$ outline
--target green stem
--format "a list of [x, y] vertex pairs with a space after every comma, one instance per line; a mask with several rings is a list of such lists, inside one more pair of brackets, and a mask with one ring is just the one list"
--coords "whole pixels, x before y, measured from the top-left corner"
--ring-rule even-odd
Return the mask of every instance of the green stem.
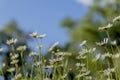
[[23, 75], [25, 73], [24, 66], [24, 62], [23, 51], [21, 51], [21, 54], [20, 54], [22, 62], [22, 67]]
[[[109, 42], [111, 42], [110, 36], [107, 30], [106, 33], [108, 37]], [[112, 54], [114, 54], [114, 50], [111, 44], [110, 45], [112, 52]]]
[[15, 54], [14, 44], [13, 46], [12, 44], [12, 53]]

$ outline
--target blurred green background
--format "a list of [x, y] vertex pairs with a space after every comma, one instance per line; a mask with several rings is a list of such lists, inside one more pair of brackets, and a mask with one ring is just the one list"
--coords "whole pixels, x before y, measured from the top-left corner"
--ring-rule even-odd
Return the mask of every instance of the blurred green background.
[[[55, 0], [50, 1], [44, 0], [46, 1], [31, 1], [25, 0], [27, 1], [21, 0], [16, 1], [14, 0], [9, 0], [11, 1], [5, 0], [1, 0], [0, 3], [0, 22], [1, 26], [0, 35], [0, 46], [4, 48], [5, 51], [1, 53], [1, 56], [5, 56], [10, 52], [8, 47], [6, 44], [6, 40], [7, 40], [13, 37], [18, 38], [19, 42], [16, 46], [16, 47], [22, 44], [28, 45], [28, 49], [26, 53], [28, 53], [32, 50], [37, 50], [35, 49], [36, 45], [34, 41], [27, 35], [30, 33], [36, 31], [39, 33], [46, 33], [47, 35], [43, 41], [42, 45], [43, 44], [45, 48], [44, 50], [43, 48], [43, 54], [45, 54], [45, 56], [49, 57], [48, 51], [47, 50], [51, 45], [53, 42], [57, 41], [61, 42], [59, 47], [61, 51], [65, 51], [70, 52], [74, 55], [69, 58], [69, 67], [75, 67], [75, 65], [74, 65], [77, 61], [75, 57], [80, 49], [79, 45], [83, 40], [87, 40], [87, 46], [90, 48], [96, 47], [95, 41], [96, 42], [103, 40], [106, 36], [107, 37], [105, 33], [100, 31], [98, 31], [98, 27], [104, 26], [110, 22], [112, 23], [112, 19], [115, 17], [120, 15], [120, 0], [70, 0], [72, 1], [68, 0], [55, 1]], [[120, 43], [120, 24], [115, 24], [114, 27], [109, 32], [112, 40], [116, 40], [119, 47]], [[98, 52], [104, 52], [104, 50], [97, 46]], [[90, 68], [93, 69], [94, 64], [91, 64], [91, 61], [90, 63]], [[2, 62], [5, 59], [1, 59]]]

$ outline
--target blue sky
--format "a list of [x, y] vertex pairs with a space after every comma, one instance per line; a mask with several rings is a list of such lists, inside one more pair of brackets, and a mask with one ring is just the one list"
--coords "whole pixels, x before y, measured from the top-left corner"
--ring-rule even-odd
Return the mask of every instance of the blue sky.
[[37, 31], [39, 33], [44, 33], [48, 35], [46, 37], [43, 41], [43, 43], [46, 50], [53, 42], [59, 41], [60, 43], [60, 45], [62, 45], [68, 41], [68, 35], [66, 30], [62, 28], [61, 28], [60, 24], [61, 20], [62, 20], [66, 17], [70, 17], [76, 20], [77, 19], [82, 19], [82, 18], [87, 11], [88, 10], [86, 6], [82, 4], [77, 3], [75, 0], [0, 0], [0, 28], [1, 28], [8, 22], [12, 19], [14, 19], [18, 22], [19, 28], [23, 30], [24, 32], [28, 32], [30, 31], [32, 32]]

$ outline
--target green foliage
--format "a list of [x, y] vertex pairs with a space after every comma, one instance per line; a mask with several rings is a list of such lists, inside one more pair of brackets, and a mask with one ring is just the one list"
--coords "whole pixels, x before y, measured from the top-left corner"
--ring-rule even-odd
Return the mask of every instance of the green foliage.
[[[120, 14], [120, 2], [119, 0], [115, 0], [115, 2], [113, 3], [105, 3], [105, 2], [104, 0], [101, 4], [101, 0], [93, 0], [94, 4], [88, 8], [90, 9], [89, 11], [83, 18], [80, 22], [79, 25], [75, 25], [72, 29], [67, 29], [71, 31], [69, 31], [70, 37], [70, 41], [69, 41], [71, 45], [69, 45], [69, 48], [67, 43], [65, 47], [66, 51], [69, 51], [72, 47], [71, 53], [73, 50], [73, 56], [78, 53], [75, 52], [74, 54], [74, 51], [80, 50], [78, 48], [78, 44], [80, 44], [83, 40], [87, 40], [87, 47], [92, 48], [92, 47], [96, 47], [97, 48], [97, 52], [101, 52], [99, 53], [104, 54], [105, 51], [106, 53], [108, 49], [110, 51], [108, 52], [113, 52], [111, 48], [110, 43], [108, 43], [106, 47], [107, 49], [106, 51], [106, 49], [102, 47], [96, 46], [96, 42], [100, 41], [107, 37], [107, 36], [106, 32], [102, 31], [99, 31], [98, 28], [104, 26], [105, 26], [109, 23], [113, 24], [113, 27], [109, 30], [108, 30], [110, 37], [112, 41], [115, 40], [116, 40], [118, 47], [119, 49], [120, 41], [120, 30], [119, 32], [120, 25], [119, 18], [114, 24], [112, 20], [112, 19]], [[99, 70], [102, 63], [103, 64], [105, 68], [107, 64], [106, 61], [102, 62], [100, 62], [102, 61], [98, 62], [99, 68], [97, 67]], [[95, 66], [94, 64], [90, 62], [90, 69], [92, 69], [94, 70], [92, 71], [94, 76], [95, 73], [95, 75], [98, 74], [94, 71], [95, 69], [95, 68], [93, 69], [93, 65]], [[77, 62], [78, 61], [74, 58], [72, 58], [73, 62]], [[117, 48], [114, 46], [115, 52]], [[92, 59], [91, 56], [89, 62]], [[97, 78], [101, 79], [100, 77]], [[72, 62], [71, 63], [72, 65]], [[112, 62], [111, 63], [112, 65]]]
[[[115, 2], [113, 3], [105, 3], [103, 0], [101, 4], [101, 0], [94, 0], [93, 2], [95, 3], [91, 6], [90, 6], [89, 10], [90, 9], [88, 13], [85, 16], [80, 23], [81, 24], [76, 26], [78, 27], [75, 26], [77, 25], [73, 26], [73, 29], [71, 29], [70, 34], [70, 39], [71, 39], [70, 41], [74, 44], [79, 44], [81, 41], [86, 40], [90, 43], [87, 45], [92, 46], [96, 46], [94, 45], [93, 45], [95, 41], [99, 41], [106, 37], [105, 33], [102, 33], [98, 31], [98, 27], [102, 26], [102, 24], [105, 24], [111, 21], [111, 19], [112, 19], [117, 16], [119, 15], [120, 11], [120, 2], [119, 0], [115, 0]], [[115, 26], [116, 26], [112, 31], [111, 29], [110, 34], [113, 34], [110, 36], [114, 39], [117, 39], [118, 43], [120, 42], [118, 39], [120, 32], [118, 31], [119, 29], [119, 25], [113, 25]], [[68, 19], [68, 23], [70, 23], [69, 21]]]
[[[10, 46], [6, 44], [8, 43], [6, 43], [8, 39], [15, 38], [19, 39], [19, 43], [15, 44], [14, 47], [17, 48], [19, 47], [17, 46], [21, 46], [26, 45], [27, 47], [27, 43], [28, 37], [25, 38], [26, 34], [23, 33], [22, 30], [20, 30], [18, 26], [16, 21], [15, 20], [11, 20], [10, 22], [3, 27], [3, 29], [1, 29], [0, 34], [0, 46], [4, 48], [6, 50], [3, 52], [1, 52], [1, 56], [3, 57], [2, 60], [3, 58], [3, 63], [4, 61], [7, 67], [4, 67], [4, 72], [1, 74], [7, 77], [5, 79], [7, 80], [7, 78], [9, 75], [9, 73], [5, 70], [9, 69], [7, 68], [11, 66], [10, 60], [11, 62], [10, 58], [10, 54], [12, 51], [10, 47], [8, 47]], [[21, 55], [24, 57], [20, 58], [22, 57], [19, 57], [18, 58], [19, 61], [18, 66], [24, 65], [22, 64], [25, 64], [26, 61], [23, 61], [22, 63], [22, 58], [27, 58], [27, 56], [30, 51], [30, 50], [28, 47], [25, 52], [26, 54]], [[19, 53], [19, 51], [16, 51], [16, 53]], [[19, 55], [20, 56], [20, 54], [16, 54]]]
[[74, 20], [73, 20], [70, 18], [66, 18], [62, 21], [62, 25], [61, 23], [62, 27], [66, 27], [66, 28], [70, 29], [74, 28], [75, 24]]

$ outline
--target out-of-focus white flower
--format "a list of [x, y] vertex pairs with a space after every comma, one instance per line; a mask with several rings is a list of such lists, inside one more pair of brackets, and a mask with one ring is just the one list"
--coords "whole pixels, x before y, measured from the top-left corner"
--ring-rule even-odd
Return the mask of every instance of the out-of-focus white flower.
[[31, 37], [36, 38], [37, 38], [37, 34], [38, 36], [37, 32], [32, 32], [34, 33], [30, 34]]
[[86, 78], [85, 76], [86, 80], [93, 80], [93, 77], [91, 76], [86, 76]]
[[83, 73], [87, 72], [89, 70], [85, 67], [82, 67], [82, 69], [80, 71]]
[[112, 41], [111, 40], [111, 45], [116, 45], [117, 44], [116, 40]]
[[81, 49], [83, 50], [78, 53], [81, 55], [85, 55], [89, 53], [90, 53], [91, 50], [87, 49]]
[[59, 42], [55, 42], [49, 49], [48, 51], [52, 51], [57, 45], [58, 47]]
[[78, 67], [84, 67], [86, 65], [83, 63], [76, 63], [75, 65]]
[[78, 67], [80, 66], [80, 63], [78, 63], [74, 64]]
[[65, 79], [67, 76], [67, 74], [63, 74], [65, 75], [61, 76], [61, 79]]
[[50, 61], [50, 64], [54, 64], [54, 63], [62, 61], [64, 58], [62, 57], [54, 59], [52, 59], [48, 60]]
[[38, 56], [39, 54], [35, 52], [31, 52], [29, 55], [30, 57], [34, 56]]
[[40, 34], [40, 35], [36, 32], [32, 32], [34, 33], [30, 34], [31, 37], [36, 38], [40, 38], [41, 39], [45, 37], [47, 35], [45, 34]]
[[109, 23], [108, 25], [103, 27], [99, 27], [98, 30], [107, 30], [113, 26], [113, 24]]
[[16, 75], [10, 80], [21, 80], [22, 74], [20, 73]]
[[12, 60], [14, 60], [20, 56], [17, 54], [13, 54], [15, 55], [10, 55]]
[[103, 59], [108, 58], [112, 58], [112, 54], [108, 52], [102, 55]]
[[6, 70], [9, 72], [12, 72], [16, 70], [14, 69], [16, 68], [12, 67]]
[[87, 41], [85, 39], [80, 45], [80, 46], [84, 46], [85, 45]]
[[7, 42], [5, 42], [9, 45], [13, 45], [19, 40], [15, 39], [11, 38], [13, 39], [7, 40]]
[[39, 45], [35, 48], [40, 49], [44, 46], [43, 45]]
[[86, 75], [82, 74], [79, 74], [74, 77], [76, 78], [80, 78]]
[[116, 70], [113, 68], [109, 68], [105, 70], [104, 69], [103, 73], [106, 77], [107, 76], [114, 72]]
[[43, 63], [41, 61], [33, 63], [33, 65], [38, 66], [39, 66]]
[[103, 46], [107, 44], [108, 42], [108, 38], [104, 38], [104, 40], [100, 42], [96, 42], [96, 45], [101, 46]]
[[114, 18], [113, 21], [113, 22], [118, 21], [120, 21], [120, 16], [118, 16]]
[[76, 59], [83, 60], [87, 58], [87, 56], [82, 54], [78, 56], [77, 55]]
[[116, 53], [118, 54], [113, 54], [112, 57], [113, 59], [117, 59], [120, 58], [120, 53]]
[[45, 34], [41, 34], [36, 37], [41, 39], [45, 37], [47, 35]]
[[84, 72], [85, 73], [79, 74], [75, 77], [78, 78], [89, 75], [90, 73], [90, 71], [88, 70]]
[[93, 49], [81, 49], [83, 50], [78, 53], [81, 55], [87, 55], [87, 54], [95, 52], [96, 48], [91, 48]]
[[13, 60], [13, 61], [9, 63], [11, 64], [16, 64], [20, 61], [18, 60]]
[[20, 46], [16, 49], [19, 51], [25, 51], [27, 47], [24, 45], [25, 46]]
[[103, 58], [102, 57], [102, 56], [99, 52], [99, 55], [98, 53], [92, 61], [93, 62], [95, 62]]
[[89, 75], [91, 71], [89, 70], [87, 70], [84, 74], [85, 76]]
[[15, 76], [15, 77], [17, 80], [22, 77], [22, 74], [20, 73]]
[[45, 66], [46, 69], [50, 69], [54, 67], [53, 65], [49, 65]]
[[96, 50], [96, 48], [94, 48], [93, 47], [92, 52], [95, 52]]
[[6, 65], [7, 64], [3, 63], [2, 66], [5, 67]]

